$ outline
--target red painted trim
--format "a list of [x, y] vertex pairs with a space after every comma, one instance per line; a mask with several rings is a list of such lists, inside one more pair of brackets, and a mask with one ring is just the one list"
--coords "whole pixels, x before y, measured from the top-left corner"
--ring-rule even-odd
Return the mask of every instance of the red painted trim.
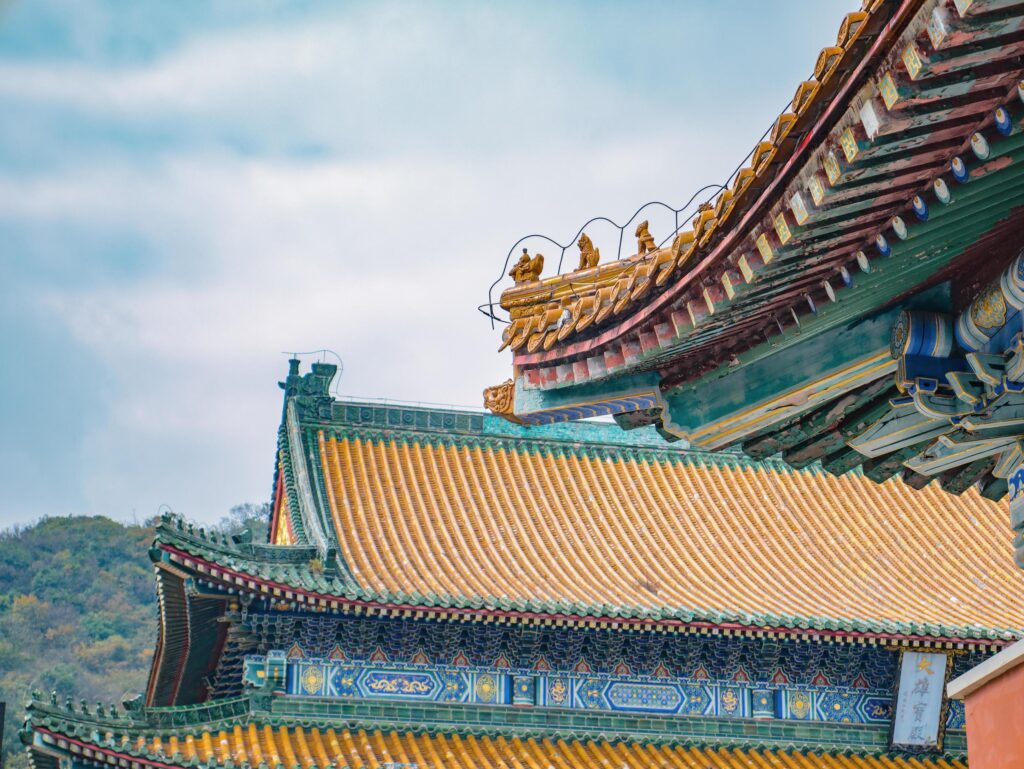
[[753, 205], [747, 211], [741, 220], [694, 269], [690, 271], [669, 289], [656, 297], [653, 302], [596, 337], [563, 347], [557, 346], [550, 351], [515, 355], [513, 362], [516, 367], [539, 365], [586, 354], [631, 331], [676, 298], [695, 281], [701, 281], [706, 277], [702, 272], [724, 257], [723, 252], [728, 251], [741, 233], [754, 224], [754, 220], [769, 203], [781, 179], [787, 176], [797, 163], [805, 160], [804, 156], [830, 120], [833, 112], [841, 106], [845, 108], [854, 88], [864, 71], [880, 52], [893, 30], [904, 25], [903, 18], [906, 14], [918, 10], [912, 6], [921, 5], [921, 0], [903, 0], [902, 5], [883, 28], [874, 43], [814, 125], [783, 167]]
[[182, 769], [179, 765], [169, 764], [151, 759], [139, 757], [101, 747], [93, 743], [88, 743], [42, 727], [34, 727], [35, 731], [69, 743], [77, 745], [94, 753], [99, 753], [115, 759], [122, 759], [129, 762], [136, 762], [164, 769]]
[[[1014, 642], [996, 639], [960, 638], [955, 637], [809, 629], [779, 626], [744, 625], [739, 623], [715, 623], [707, 621], [686, 621], [675, 619], [633, 619], [591, 615], [555, 614], [484, 609], [466, 609], [369, 601], [316, 592], [267, 580], [216, 564], [164, 543], [159, 543], [160, 549], [222, 573], [268, 587], [346, 607], [420, 612], [427, 614], [453, 614], [470, 617], [527, 619], [543, 621], [628, 625], [631, 629], [651, 629], [660, 627], [687, 628], [748, 633], [778, 633], [794, 636], [806, 635], [826, 638], [871, 639], [896, 642], [915, 642], [973, 644], [992, 646], [1004, 646]], [[203, 578], [218, 579], [214, 574], [203, 574]], [[237, 589], [238, 585], [228, 582], [226, 584]]]

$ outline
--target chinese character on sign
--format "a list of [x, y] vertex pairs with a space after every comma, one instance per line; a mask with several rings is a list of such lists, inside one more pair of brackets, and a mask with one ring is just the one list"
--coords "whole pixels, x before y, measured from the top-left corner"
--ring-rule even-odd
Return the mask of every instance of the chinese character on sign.
[[938, 748], [940, 743], [940, 731], [944, 684], [948, 657], [942, 653], [908, 651], [902, 653], [897, 701], [893, 717], [892, 745], [901, 747]]

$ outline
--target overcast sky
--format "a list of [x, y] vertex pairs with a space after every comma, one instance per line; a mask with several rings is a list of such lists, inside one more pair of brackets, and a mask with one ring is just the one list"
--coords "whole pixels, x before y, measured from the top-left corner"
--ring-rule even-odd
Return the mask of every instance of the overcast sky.
[[[44, 514], [99, 513], [122, 519], [150, 517], [163, 503], [198, 520], [215, 520], [235, 503], [269, 498], [286, 351], [331, 348], [345, 360], [341, 394], [479, 406], [481, 389], [510, 375], [510, 357], [495, 353], [501, 338], [477, 311], [514, 240], [532, 231], [566, 239], [591, 215], [626, 217], [651, 198], [681, 205], [697, 187], [725, 178], [789, 98], [857, 0], [681, 0], [677, 2], [493, 3], [138, 2], [71, 0], [0, 1], [0, 487], [0, 525], [30, 521]], [[614, 239], [595, 230], [596, 244], [613, 251]]]

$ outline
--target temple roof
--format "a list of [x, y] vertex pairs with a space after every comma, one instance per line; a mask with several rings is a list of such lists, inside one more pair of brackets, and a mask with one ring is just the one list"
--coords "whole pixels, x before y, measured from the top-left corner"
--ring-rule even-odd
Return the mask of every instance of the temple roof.
[[[917, 221], [911, 205], [916, 193], [934, 209], [933, 180], [949, 174], [949, 160], [966, 151], [974, 131], [994, 135], [993, 112], [1002, 103], [1016, 115], [1022, 9], [978, 2], [864, 0], [861, 10], [843, 16], [834, 44], [827, 40], [814, 65], [812, 77], [797, 84], [794, 97], [712, 201], [677, 233], [660, 233], [660, 247], [625, 259], [509, 287], [500, 301], [511, 317], [501, 344], [515, 349], [517, 369], [528, 387], [562, 386], [605, 378], [617, 369], [636, 367], [638, 355], [650, 369], [670, 353], [696, 371], [726, 361], [788, 327], [834, 325], [842, 321], [847, 307], [864, 314], [921, 282], [921, 258], [940, 268], [965, 247], [946, 232], [943, 252], [917, 251], [915, 259], [886, 264], [881, 258], [912, 250], [922, 242], [899, 244], [922, 232], [934, 239], [936, 219], [926, 228]], [[972, 212], [977, 232], [985, 232], [1021, 200], [1005, 188], [997, 210], [988, 205]], [[556, 367], [581, 362], [581, 371], [556, 376]], [[849, 274], [858, 274], [857, 291], [850, 291]], [[879, 254], [878, 237], [889, 243]]]
[[[36, 769], [57, 769], [59, 757], [68, 755], [105, 765], [137, 769], [144, 767], [264, 767], [268, 769], [332, 769], [343, 766], [445, 768], [607, 766], [634, 768], [657, 766], [699, 769], [748, 769], [752, 766], [797, 769], [926, 769], [966, 769], [961, 739], [958, 750], [934, 756], [909, 756], [871, 746], [837, 748], [824, 727], [815, 727], [823, 734], [805, 746], [757, 745], [751, 738], [733, 740], [713, 732], [703, 739], [639, 737], [614, 729], [592, 734], [585, 729], [504, 728], [496, 726], [431, 729], [407, 725], [419, 720], [395, 703], [378, 709], [408, 720], [405, 726], [389, 726], [351, 717], [324, 717], [318, 704], [289, 716], [275, 715], [279, 701], [270, 709], [251, 709], [249, 696], [196, 707], [148, 708], [99, 716], [34, 701], [20, 736], [29, 747]], [[837, 725], [835, 735], [846, 734], [852, 744], [876, 744], [887, 735], [884, 727], [872, 727], [869, 741], [852, 725]], [[763, 723], [747, 722], [748, 732], [770, 734]], [[672, 719], [693, 728], [701, 719]], [[341, 708], [357, 709], [359, 704], [342, 704]], [[789, 726], [804, 733], [806, 724]], [[526, 720], [530, 713], [511, 713]]]
[[[978, 482], [990, 499], [1005, 495], [1009, 456], [998, 458], [1013, 433], [993, 414], [1008, 389], [1022, 384], [1013, 366], [986, 379], [966, 354], [1009, 356], [1022, 300], [1003, 300], [999, 282], [1024, 279], [1011, 273], [1024, 230], [1024, 188], [1018, 183], [1024, 157], [1024, 66], [1021, 59], [1024, 5], [983, 0], [872, 0], [842, 20], [835, 45], [823, 49], [814, 70], [729, 184], [679, 232], [657, 233], [661, 245], [638, 237], [636, 257], [538, 280], [519, 280], [501, 295], [509, 320], [502, 342], [514, 351], [512, 379], [484, 397], [496, 413], [535, 424], [576, 418], [582, 404], [592, 413], [634, 413], [707, 450], [741, 446], [755, 457], [772, 448], [797, 466], [816, 459], [837, 475], [861, 464], [875, 481], [899, 474], [915, 488], [936, 480], [953, 495]], [[908, 368], [897, 344], [904, 313], [935, 313], [943, 345], [920, 354], [927, 364]], [[953, 401], [945, 411], [914, 406], [927, 428], [914, 432], [899, 420], [919, 384]], [[976, 313], [985, 333], [952, 332], [954, 318], [970, 327]]]
[[[191, 536], [179, 522], [162, 525], [158, 538], [169, 548], [273, 583], [311, 591], [313, 601], [332, 597], [394, 605], [479, 610], [495, 613], [740, 624], [759, 627], [912, 634], [956, 638], [1005, 638], [1019, 636], [1024, 620], [1019, 600], [1024, 574], [993, 554], [1005, 548], [1005, 512], [972, 490], [954, 501], [937, 490], [914, 491], [898, 483], [874, 484], [857, 472], [836, 479], [817, 469], [793, 470], [780, 461], [755, 462], [734, 454], [686, 450], [665, 444], [650, 427], [626, 433], [612, 424], [590, 423], [527, 427], [473, 412], [333, 401], [316, 407], [298, 404], [282, 429], [279, 507], [272, 537], [306, 546], [289, 562], [287, 547], [237, 547]], [[336, 568], [310, 570], [310, 528], [320, 529], [337, 561]], [[305, 496], [311, 510], [296, 502]]]
[[[753, 215], [765, 215], [765, 196], [780, 195], [782, 176], [791, 177], [814, 152], [823, 138], [822, 125], [841, 116], [834, 104], [849, 101], [864, 78], [866, 66], [888, 50], [881, 44], [894, 38], [922, 6], [935, 7], [935, 0], [898, 3], [890, 0], [864, 0], [860, 10], [846, 14], [839, 23], [835, 42], [827, 41], [813, 64], [811, 77], [796, 84], [794, 96], [749, 152], [731, 178], [716, 192], [687, 226], [684, 219], [675, 233], [657, 233], [662, 238], [655, 249], [565, 274], [518, 282], [503, 293], [500, 302], [512, 320], [503, 333], [502, 349], [509, 347], [518, 353], [517, 358], [548, 360], [574, 355], [578, 344], [585, 349], [605, 343], [603, 331], [612, 328], [614, 337], [622, 336], [633, 316], [662, 303], [664, 296], [690, 288], [688, 300], [706, 296], [707, 273], [714, 272], [715, 296], [724, 293], [720, 281], [726, 260], [723, 246], [731, 246], [751, 228]], [[850, 236], [838, 238], [833, 230], [830, 245], [846, 246]], [[731, 295], [744, 281], [733, 271]], [[905, 121], [899, 126], [904, 132], [916, 125]], [[808, 272], [828, 274], [819, 265]], [[747, 245], [753, 250], [757, 232]], [[696, 320], [687, 331], [695, 333]], [[568, 310], [568, 317], [561, 321], [563, 310]], [[888, 125], [885, 136], [894, 132]], [[923, 27], [913, 31], [922, 36]], [[872, 218], [885, 221], [883, 214]], [[719, 301], [728, 305], [724, 294]]]

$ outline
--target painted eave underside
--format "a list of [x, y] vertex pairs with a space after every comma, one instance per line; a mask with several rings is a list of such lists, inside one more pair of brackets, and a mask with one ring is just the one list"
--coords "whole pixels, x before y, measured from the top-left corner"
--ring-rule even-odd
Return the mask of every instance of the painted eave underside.
[[[422, 724], [410, 726], [400, 705], [378, 706], [376, 712], [363, 718], [355, 713], [358, 703], [339, 706], [353, 710], [332, 718], [285, 712], [288, 706], [281, 699], [254, 709], [248, 696], [195, 707], [151, 708], [124, 714], [113, 709], [98, 715], [35, 701], [21, 733], [35, 769], [57, 769], [66, 758], [97, 766], [115, 766], [127, 769], [186, 767], [264, 767], [271, 769], [330, 769], [337, 767], [417, 766], [423, 769], [446, 767], [529, 767], [612, 766], [639, 769], [653, 766], [695, 769], [747, 769], [751, 766], [781, 769], [967, 769], [964, 752], [910, 756], [879, 749], [854, 749], [840, 743], [846, 740], [884, 745], [886, 728], [845, 725], [832, 737], [813, 741], [820, 744], [794, 744], [783, 734], [773, 736], [764, 723], [749, 720], [739, 725], [747, 735], [764, 735], [766, 740], [716, 733], [687, 737], [643, 736], [640, 727], [659, 718], [637, 718], [635, 732], [588, 727], [585, 720], [560, 728], [559, 715], [513, 711], [510, 716], [518, 725], [466, 727], [455, 730]], [[680, 726], [694, 728], [702, 719], [673, 719]], [[422, 708], [421, 718], [426, 719], [431, 708]]]
[[[1011, 230], [1024, 197], [1018, 178], [1021, 107], [1017, 89], [1024, 64], [1024, 4], [909, 0], [867, 3], [858, 16], [844, 20], [837, 47], [824, 49], [837, 59], [794, 97], [794, 112], [780, 120], [762, 159], [740, 176], [743, 184], [720, 197], [711, 214], [701, 218], [688, 249], [674, 257], [661, 252], [637, 260], [607, 285], [587, 271], [508, 290], [503, 300], [514, 318], [505, 339], [514, 348], [518, 415], [521, 391], [550, 391], [612, 381], [638, 371], [657, 370], [664, 390], [727, 367], [744, 366], [759, 356], [860, 319], [951, 272], [993, 246], [983, 235]], [[986, 162], [976, 161], [969, 148], [975, 131], [1001, 147]], [[995, 108], [1004, 105], [1013, 118], [1012, 136], [1002, 138], [993, 126]], [[967, 186], [958, 190], [949, 166], [955, 156], [972, 166]], [[917, 195], [933, 210], [928, 221], [917, 221], [910, 201]], [[933, 194], [936, 179], [953, 189], [953, 202], [945, 207]], [[878, 237], [885, 238], [888, 256], [879, 252]]]
[[795, 471], [779, 461], [753, 462], [736, 454], [693, 451], [670, 447], [649, 427], [625, 434], [612, 424], [580, 423], [526, 428], [493, 416], [452, 410], [394, 407], [334, 401], [329, 413], [299, 419], [300, 449], [281, 443], [281, 466], [309, 479], [313, 508], [301, 514], [325, 532], [331, 546], [326, 560], [308, 541], [289, 546], [241, 544], [167, 515], [159, 527], [153, 556], [160, 568], [312, 609], [503, 622], [562, 622], [590, 626], [871, 638], [986, 639], [1003, 642], [1021, 636], [1024, 614], [1019, 602], [1024, 573], [992, 554], [1007, 549], [1004, 511], [972, 490], [955, 500], [931, 488], [916, 493], [899, 483], [874, 484], [857, 472], [836, 479], [817, 469]]

